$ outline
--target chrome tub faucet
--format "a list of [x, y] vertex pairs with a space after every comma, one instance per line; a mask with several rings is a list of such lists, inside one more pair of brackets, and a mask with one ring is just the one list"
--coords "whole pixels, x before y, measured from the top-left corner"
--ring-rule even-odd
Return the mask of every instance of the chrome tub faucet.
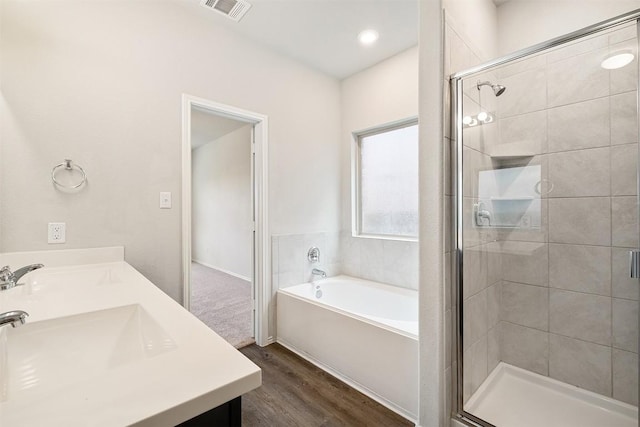
[[15, 328], [25, 324], [28, 313], [24, 311], [20, 310], [13, 310], [15, 311], [10, 311], [0, 314], [0, 327], [10, 324], [13, 328]]
[[322, 278], [326, 278], [327, 276], [325, 271], [315, 268], [312, 271], [312, 275], [316, 276], [317, 275], [321, 276]]
[[9, 266], [5, 266], [0, 269], [0, 290], [5, 290], [10, 289], [18, 285], [18, 281], [25, 275], [30, 272], [37, 269], [44, 267], [44, 264], [32, 264], [27, 266], [20, 268], [14, 272], [12, 272]]

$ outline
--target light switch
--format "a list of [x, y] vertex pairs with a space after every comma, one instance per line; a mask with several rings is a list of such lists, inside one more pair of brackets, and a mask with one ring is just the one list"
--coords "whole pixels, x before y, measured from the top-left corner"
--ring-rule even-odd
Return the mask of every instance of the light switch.
[[171, 192], [160, 192], [160, 208], [163, 209], [170, 209], [172, 206], [171, 196]]

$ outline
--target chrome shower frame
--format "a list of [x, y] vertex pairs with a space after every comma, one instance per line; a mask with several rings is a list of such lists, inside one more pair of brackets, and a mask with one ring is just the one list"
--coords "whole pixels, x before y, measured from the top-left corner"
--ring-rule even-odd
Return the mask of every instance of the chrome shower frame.
[[[464, 299], [463, 290], [464, 243], [463, 236], [463, 125], [462, 121], [463, 79], [474, 75], [551, 49], [625, 24], [636, 23], [638, 40], [640, 41], [640, 8], [633, 11], [530, 47], [451, 75], [450, 80], [451, 110], [451, 133], [455, 146], [451, 154], [452, 170], [452, 183], [455, 190], [452, 208], [452, 240], [455, 245], [455, 256], [451, 272], [454, 285], [452, 321], [453, 325], [452, 352], [454, 356], [452, 374], [452, 418], [467, 426], [484, 427], [497, 427], [492, 424], [465, 411], [463, 399], [463, 308], [461, 303]], [[640, 176], [637, 181], [640, 195]], [[640, 59], [637, 66], [640, 70]], [[640, 83], [637, 91], [640, 93]], [[637, 105], [640, 106], [640, 98]]]

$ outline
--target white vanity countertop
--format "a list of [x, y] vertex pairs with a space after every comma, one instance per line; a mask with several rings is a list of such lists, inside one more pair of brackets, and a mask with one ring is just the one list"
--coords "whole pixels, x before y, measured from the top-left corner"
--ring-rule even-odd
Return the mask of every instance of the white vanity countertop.
[[[0, 426], [121, 426], [128, 425], [151, 426], [173, 426], [259, 387], [262, 373], [258, 367], [145, 278], [122, 259], [122, 247], [83, 251], [51, 251], [26, 254], [1, 254], [0, 264], [17, 268], [30, 263], [41, 262], [46, 266], [23, 277], [24, 285], [0, 293], [0, 313], [18, 309], [30, 313], [25, 326], [13, 329], [9, 326], [0, 327]], [[64, 266], [70, 259], [75, 263], [94, 262]], [[62, 252], [70, 252], [66, 260]]]

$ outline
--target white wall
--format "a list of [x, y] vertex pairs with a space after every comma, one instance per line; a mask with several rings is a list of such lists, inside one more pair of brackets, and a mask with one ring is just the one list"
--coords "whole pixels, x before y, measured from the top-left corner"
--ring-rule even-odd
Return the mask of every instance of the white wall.
[[343, 167], [342, 180], [342, 222], [343, 232], [340, 239], [341, 269], [344, 274], [413, 289], [418, 289], [418, 242], [398, 241], [383, 239], [352, 237], [351, 149], [354, 132], [418, 116], [418, 47], [416, 46], [398, 54], [372, 67], [354, 75], [342, 81], [342, 163]]
[[445, 307], [444, 258], [444, 240], [443, 235], [444, 223], [444, 175], [443, 95], [444, 73], [442, 0], [420, 1], [419, 91], [420, 147], [419, 151], [420, 199], [420, 273], [419, 294], [420, 394], [420, 415], [417, 425], [424, 427], [447, 426], [450, 412], [446, 411], [448, 397], [447, 380], [451, 376], [447, 374], [445, 360], [448, 352], [445, 337]]
[[634, 0], [511, 0], [498, 7], [498, 55], [504, 55], [565, 34], [633, 10], [640, 8], [640, 1]]
[[192, 257], [194, 261], [250, 280], [252, 271], [252, 247], [253, 239], [251, 187], [251, 137], [252, 125], [247, 125], [192, 151]]
[[342, 81], [341, 105], [342, 119], [341, 149], [342, 165], [342, 226], [344, 230], [351, 230], [351, 154], [352, 132], [386, 124], [392, 122], [418, 116], [418, 48], [414, 47], [398, 54], [372, 67], [347, 78]]
[[[126, 260], [176, 300], [181, 300], [180, 222], [181, 156], [181, 94], [186, 93], [269, 116], [270, 214], [271, 233], [277, 234], [340, 230], [340, 87], [337, 81], [266, 50], [215, 25], [217, 16], [194, 2], [175, 1], [149, 2], [24, 1], [2, 0], [1, 9], [2, 92], [5, 102], [1, 105], [2, 127], [1, 201], [0, 250], [7, 251], [52, 249], [46, 242], [46, 223], [54, 220], [67, 222], [67, 243], [55, 249], [125, 245]], [[73, 195], [54, 189], [50, 177], [51, 167], [69, 157], [85, 168], [90, 184]], [[159, 191], [173, 192], [173, 210], [158, 209]]]
[[497, 56], [498, 52], [498, 16], [496, 7], [492, 0], [443, 0], [443, 6], [447, 13], [447, 18], [460, 35], [483, 60], [488, 60]]

